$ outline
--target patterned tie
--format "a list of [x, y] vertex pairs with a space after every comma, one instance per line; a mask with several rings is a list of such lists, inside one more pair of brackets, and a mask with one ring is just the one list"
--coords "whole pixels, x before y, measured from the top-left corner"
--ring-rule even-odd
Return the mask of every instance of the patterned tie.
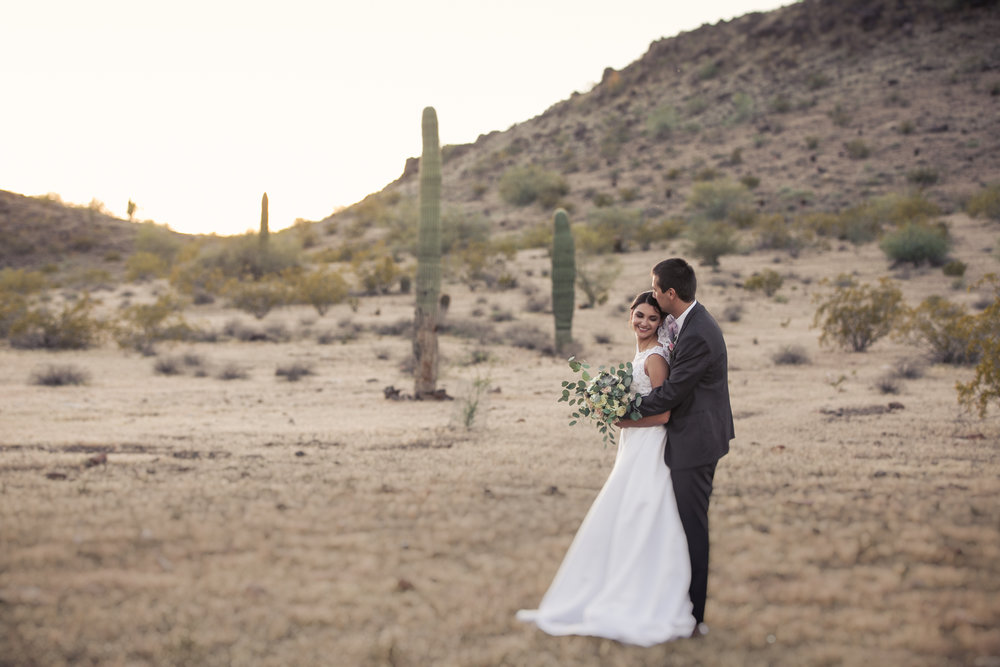
[[679, 332], [679, 328], [676, 319], [671, 319], [667, 324], [667, 329], [670, 339], [671, 343], [675, 343]]

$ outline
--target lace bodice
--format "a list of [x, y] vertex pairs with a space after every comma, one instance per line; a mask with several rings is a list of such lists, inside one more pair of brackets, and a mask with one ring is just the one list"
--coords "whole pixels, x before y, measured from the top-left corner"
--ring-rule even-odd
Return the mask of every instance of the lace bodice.
[[645, 363], [649, 356], [654, 353], [659, 354], [666, 359], [668, 357], [666, 349], [661, 346], [655, 346], [642, 352], [637, 352], [632, 362], [633, 372], [633, 377], [631, 389], [637, 393], [644, 396], [652, 391], [652, 385], [650, 379], [645, 371]]

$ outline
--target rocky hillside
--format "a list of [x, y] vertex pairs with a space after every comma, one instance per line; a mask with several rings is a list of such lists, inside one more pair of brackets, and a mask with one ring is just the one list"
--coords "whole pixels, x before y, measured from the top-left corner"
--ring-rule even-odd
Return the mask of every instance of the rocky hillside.
[[[494, 230], [523, 228], [549, 219], [554, 205], [565, 206], [578, 221], [604, 206], [627, 208], [647, 219], [683, 217], [693, 183], [716, 179], [741, 181], [752, 190], [759, 209], [791, 217], [800, 212], [838, 210], [873, 196], [919, 188], [949, 211], [984, 184], [1000, 181], [1000, 7], [995, 0], [965, 2], [936, 0], [806, 0], [773, 12], [752, 14], [654, 42], [642, 58], [619, 72], [608, 68], [594, 90], [557, 103], [540, 115], [504, 131], [481, 135], [475, 143], [444, 147], [443, 201], [465, 214], [485, 216]], [[534, 164], [537, 176], [561, 176], [566, 187], [558, 200], [518, 206], [500, 194], [505, 173]], [[369, 210], [373, 201], [403, 202], [416, 197], [418, 159], [409, 160], [400, 179], [366, 201], [322, 221], [334, 231]]]

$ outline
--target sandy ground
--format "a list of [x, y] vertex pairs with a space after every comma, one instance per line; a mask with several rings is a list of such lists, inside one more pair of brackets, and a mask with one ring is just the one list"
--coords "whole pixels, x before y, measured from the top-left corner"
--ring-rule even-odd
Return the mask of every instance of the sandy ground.
[[[918, 349], [884, 340], [862, 355], [819, 347], [811, 324], [819, 278], [850, 270], [866, 281], [895, 274], [912, 306], [932, 292], [972, 304], [976, 299], [934, 268], [893, 273], [878, 248], [837, 248], [775, 263], [771, 252], [724, 258], [719, 273], [701, 267], [699, 297], [719, 318], [728, 339], [737, 439], [718, 469], [711, 509], [712, 562], [705, 638], [641, 649], [589, 637], [552, 638], [513, 619], [516, 609], [536, 606], [615, 458], [594, 429], [567, 426], [567, 406], [557, 402], [560, 381], [572, 376], [564, 361], [506, 345], [491, 346], [491, 361], [470, 365], [477, 341], [443, 337], [441, 382], [456, 401], [436, 403], [385, 400], [384, 386], [412, 391], [412, 380], [399, 367], [411, 350], [407, 339], [364, 331], [356, 340], [320, 346], [315, 334], [349, 320], [364, 325], [412, 317], [412, 296], [365, 298], [356, 313], [341, 305], [321, 319], [301, 308], [274, 312], [263, 323], [284, 321], [293, 338], [285, 343], [222, 342], [160, 347], [161, 355], [200, 355], [206, 377], [157, 375], [154, 360], [112, 348], [58, 354], [0, 349], [0, 665], [294, 665], [1000, 665], [1000, 418], [973, 419], [957, 407], [954, 385], [972, 372], [938, 364], [889, 395], [877, 388], [878, 379]], [[649, 266], [683, 247], [626, 255], [609, 305], [577, 312], [573, 331], [594, 365], [631, 359], [632, 342], [620, 304], [647, 284]], [[450, 284], [451, 318], [488, 320], [491, 307], [514, 313], [495, 328], [531, 325], [551, 331], [551, 315], [524, 312], [526, 284], [547, 291], [544, 253], [526, 252], [516, 260], [521, 289], [489, 294]], [[970, 280], [998, 266], [987, 250], [996, 240], [996, 226], [955, 216], [956, 256], [969, 263]], [[29, 384], [31, 372], [50, 363], [77, 365], [91, 373], [87, 386], [50, 388]], [[787, 277], [776, 301], [735, 287], [753, 271], [772, 267]], [[191, 308], [189, 320], [214, 328], [235, 315], [215, 305]], [[791, 342], [807, 349], [810, 364], [776, 366], [771, 355]], [[275, 368], [299, 360], [316, 372], [294, 384], [275, 376]], [[490, 381], [471, 429], [463, 424], [476, 379]], [[214, 373], [229, 361], [241, 365], [248, 378], [223, 381]], [[744, 304], [739, 322], [721, 321], [725, 307]]]

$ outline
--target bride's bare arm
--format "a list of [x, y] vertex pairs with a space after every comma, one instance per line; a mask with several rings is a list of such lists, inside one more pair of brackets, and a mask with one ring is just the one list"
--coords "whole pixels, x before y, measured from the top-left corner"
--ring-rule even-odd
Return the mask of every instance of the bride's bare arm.
[[[644, 367], [653, 387], [662, 385], [665, 381], [669, 374], [669, 368], [664, 358], [658, 354], [652, 354], [646, 359]], [[618, 427], [645, 427], [662, 425], [668, 423], [670, 416], [670, 411], [658, 414], [647, 416], [635, 421], [631, 420], [625, 420], [618, 422]]]

